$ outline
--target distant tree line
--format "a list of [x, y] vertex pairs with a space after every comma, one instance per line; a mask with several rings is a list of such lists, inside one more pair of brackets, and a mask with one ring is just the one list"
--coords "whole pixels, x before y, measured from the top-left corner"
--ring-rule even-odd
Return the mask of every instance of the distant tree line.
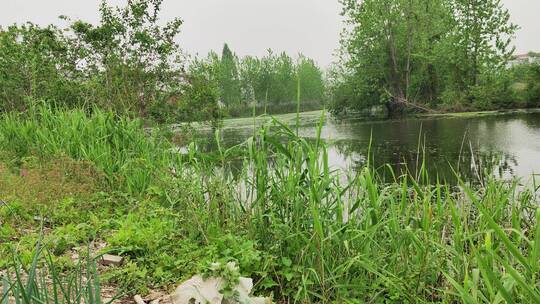
[[90, 111], [95, 107], [111, 110], [122, 115], [151, 118], [160, 121], [181, 121], [216, 120], [230, 114], [245, 115], [249, 106], [272, 109], [292, 102], [296, 99], [297, 83], [300, 78], [302, 102], [320, 106], [324, 93], [323, 71], [310, 59], [300, 55], [296, 61], [284, 53], [276, 55], [269, 51], [268, 55], [262, 58], [249, 57], [238, 58], [226, 44], [220, 57], [214, 53], [203, 59], [195, 58], [191, 59], [183, 53], [176, 39], [183, 21], [177, 18], [164, 24], [159, 19], [163, 0], [132, 0], [123, 7], [111, 7], [103, 0], [100, 6], [100, 22], [96, 25], [80, 20], [72, 20], [65, 16], [61, 17], [68, 25], [64, 28], [51, 25], [43, 27], [30, 23], [0, 29], [0, 112], [13, 111], [25, 111], [35, 103], [44, 102], [54, 107], [84, 108]]
[[399, 114], [406, 110], [424, 111], [429, 109], [460, 110], [531, 106], [540, 101], [540, 95], [533, 94], [539, 79], [533, 76], [535, 67], [523, 74], [517, 74], [508, 69], [507, 64], [514, 51], [510, 44], [517, 27], [509, 21], [510, 15], [499, 0], [341, 0], [347, 25], [343, 34], [340, 63], [332, 70], [332, 109], [337, 112], [367, 108], [376, 105], [385, 105], [391, 114]]
[[99, 7], [101, 19], [97, 25], [62, 17], [67, 24], [64, 28], [51, 25], [43, 27], [30, 23], [0, 29], [0, 112], [26, 110], [35, 103], [44, 102], [53, 107], [83, 108], [90, 111], [95, 107], [112, 110], [118, 114], [148, 118], [159, 121], [216, 121], [224, 117], [295, 112], [298, 89], [302, 110], [319, 109], [329, 99], [330, 108], [336, 113], [367, 109], [375, 105], [386, 107], [392, 115], [411, 110], [466, 110], [537, 106], [540, 100], [538, 64], [509, 67], [508, 62], [512, 57], [511, 39], [517, 27], [509, 21], [510, 15], [498, 0], [341, 0], [347, 25], [343, 34], [339, 64], [325, 74], [312, 59], [299, 55], [296, 59], [285, 53], [276, 53], [270, 50], [260, 58], [251, 56], [239, 57], [225, 44], [220, 55], [212, 51], [206, 58], [191, 58], [183, 53], [177, 39], [182, 23], [178, 18], [165, 23], [159, 20], [163, 0], [132, 0], [123, 7], [110, 7], [104, 0]]
[[297, 92], [299, 88], [301, 105], [305, 109], [321, 108], [325, 95], [325, 85], [323, 72], [313, 60], [301, 55], [295, 60], [286, 53], [275, 54], [272, 50], [268, 50], [268, 54], [260, 58], [251, 56], [239, 57], [225, 44], [222, 51], [221, 56], [214, 52], [210, 53], [206, 58], [198, 60], [193, 66], [198, 73], [209, 74], [209, 81], [213, 83], [218, 93], [220, 103], [227, 109], [228, 113], [234, 116], [250, 113], [255, 109], [258, 114], [267, 113], [288, 112], [296, 110]]

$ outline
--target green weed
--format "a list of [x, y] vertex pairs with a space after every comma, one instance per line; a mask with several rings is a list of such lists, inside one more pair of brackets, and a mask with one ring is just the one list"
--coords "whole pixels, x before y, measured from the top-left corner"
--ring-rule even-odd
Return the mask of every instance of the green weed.
[[32, 260], [29, 266], [25, 267], [23, 262], [16, 256], [14, 256], [14, 263], [2, 276], [2, 290], [0, 299], [0, 303], [9, 303], [12, 301], [23, 304], [44, 303], [48, 304], [75, 303], [87, 303], [98, 304], [103, 303], [101, 297], [100, 282], [97, 274], [96, 265], [92, 259], [88, 259], [87, 262], [80, 262], [72, 273], [62, 274], [59, 272], [50, 256], [43, 257], [44, 249], [40, 240], [33, 254]]

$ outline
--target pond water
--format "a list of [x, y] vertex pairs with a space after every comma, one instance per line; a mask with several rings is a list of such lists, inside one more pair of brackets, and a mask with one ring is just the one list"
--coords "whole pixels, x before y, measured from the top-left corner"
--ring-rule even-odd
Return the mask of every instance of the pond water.
[[[370, 151], [373, 163], [385, 179], [391, 178], [391, 171], [397, 174], [407, 171], [415, 176], [424, 161], [430, 180], [443, 180], [451, 182], [456, 180], [453, 170], [457, 170], [466, 179], [476, 179], [486, 172], [502, 179], [520, 177], [525, 182], [530, 180], [535, 173], [540, 173], [540, 112], [517, 112], [493, 115], [415, 118], [397, 120], [369, 121], [362, 119], [349, 119], [345, 120], [327, 119], [320, 136], [329, 144], [329, 161], [333, 167], [356, 170], [365, 165]], [[222, 132], [223, 143], [229, 146], [241, 142], [253, 134], [253, 128], [246, 124], [237, 124], [228, 122]], [[302, 116], [302, 125], [299, 130], [300, 135], [307, 138], [316, 138], [317, 128], [317, 115], [312, 114], [308, 117]]]

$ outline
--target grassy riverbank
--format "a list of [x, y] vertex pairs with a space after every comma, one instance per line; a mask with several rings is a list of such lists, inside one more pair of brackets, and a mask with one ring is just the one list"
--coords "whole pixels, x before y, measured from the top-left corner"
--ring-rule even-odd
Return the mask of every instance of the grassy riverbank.
[[[408, 303], [446, 302], [487, 303], [502, 302], [537, 303], [540, 299], [540, 215], [536, 185], [525, 186], [489, 180], [473, 188], [464, 180], [458, 188], [442, 184], [429, 184], [425, 172], [418, 180], [408, 176], [396, 176], [394, 183], [382, 183], [368, 165], [356, 175], [329, 169], [325, 142], [307, 141], [296, 136], [294, 131], [273, 120], [274, 129], [260, 127], [253, 138], [238, 146], [206, 154], [190, 149], [186, 155], [178, 155], [163, 134], [145, 132], [141, 123], [98, 111], [89, 116], [77, 111], [59, 112], [41, 108], [27, 114], [5, 114], [0, 119], [0, 221], [0, 269], [8, 267], [13, 251], [25, 265], [32, 263], [32, 250], [40, 233], [40, 221], [44, 226], [44, 243], [56, 264], [65, 271], [76, 266], [72, 256], [93, 242], [96, 252], [109, 252], [124, 256], [126, 260], [122, 266], [100, 269], [102, 281], [124, 291], [144, 293], [151, 289], [167, 290], [216, 261], [236, 261], [243, 275], [253, 277], [257, 294], [273, 295], [276, 302], [321, 303], [397, 302]], [[233, 158], [244, 162], [243, 172], [233, 178], [226, 169], [228, 161]], [[322, 118], [314, 111], [310, 116]]]

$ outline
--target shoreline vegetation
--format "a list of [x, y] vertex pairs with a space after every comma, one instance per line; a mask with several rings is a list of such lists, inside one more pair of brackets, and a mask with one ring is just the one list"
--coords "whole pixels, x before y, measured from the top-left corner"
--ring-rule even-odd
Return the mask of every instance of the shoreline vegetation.
[[[523, 113], [540, 113], [540, 108], [518, 108], [514, 109], [508, 109], [484, 111], [454, 112], [443, 112], [421, 113], [411, 114], [400, 117], [395, 117], [392, 119], [418, 119], [441, 118], [453, 118], [470, 117], [470, 118], [486, 116], [503, 115]], [[254, 122], [257, 127], [276, 119], [281, 122], [289, 125], [293, 125], [295, 121], [297, 113], [285, 113], [287, 114], [269, 115], [261, 115], [254, 117], [232, 118], [224, 119], [220, 129], [235, 128], [253, 128]], [[370, 117], [366, 115], [356, 114], [349, 114], [348, 116], [336, 118], [332, 117], [328, 117], [328, 119], [337, 119], [338, 122], [345, 121], [354, 120], [355, 122], [362, 121], [367, 123], [381, 121], [386, 121], [393, 118], [382, 118]], [[325, 110], [316, 110], [312, 111], [300, 112], [301, 125], [316, 125], [319, 121], [321, 116]], [[210, 128], [204, 123], [192, 123], [191, 126], [197, 129], [202, 130]], [[180, 125], [173, 125], [174, 129]]]
[[480, 116], [501, 115], [509, 114], [526, 113], [540, 113], [540, 108], [509, 108], [511, 109], [506, 109], [483, 111], [456, 112], [454, 112], [421, 114], [416, 114], [415, 117], [476, 117]]
[[[194, 274], [224, 278], [223, 296], [235, 304], [233, 288], [241, 276], [253, 279], [253, 292], [281, 303], [540, 303], [540, 187], [534, 177], [529, 184], [494, 179], [485, 168], [470, 165], [480, 180], [465, 180], [459, 169], [455, 169], [457, 184], [448, 184], [429, 174], [419, 145], [416, 170], [405, 175], [391, 170], [390, 179], [378, 176], [371, 151], [358, 170], [336, 170], [330, 166], [329, 144], [320, 138], [327, 111], [299, 112], [322, 106], [333, 114], [365, 110], [374, 105], [387, 107], [392, 118], [408, 112], [402, 105], [422, 100], [437, 109], [500, 109], [537, 106], [540, 99], [540, 63], [506, 68], [510, 53], [505, 37], [515, 33], [507, 12], [497, 0], [473, 1], [468, 10], [464, 1], [398, 0], [388, 11], [386, 1], [342, 0], [345, 17], [352, 26], [342, 39], [347, 61], [325, 74], [312, 59], [269, 51], [265, 57], [238, 57], [226, 43], [220, 55], [212, 53], [206, 58], [188, 57], [175, 40], [183, 22], [179, 17], [163, 24], [159, 19], [162, 0], [132, 0], [123, 7], [112, 7], [104, 0], [99, 8], [101, 19], [98, 24], [62, 17], [68, 27], [40, 26], [29, 23], [0, 30], [0, 254], [0, 304], [108, 303], [113, 297], [111, 291], [121, 296], [120, 303], [129, 302], [132, 295], [166, 294]], [[203, 152], [187, 140], [185, 153], [180, 153], [170, 124], [191, 124], [196, 131], [205, 125], [215, 131], [216, 151]], [[235, 124], [253, 128], [253, 136], [234, 146], [225, 148], [220, 140], [220, 128]], [[410, 115], [418, 118], [497, 115], [521, 110]], [[306, 122], [318, 126], [315, 138], [299, 137], [299, 127]], [[115, 265], [99, 265], [99, 257], [105, 253], [120, 256], [123, 260]], [[250, 112], [250, 118], [224, 119]], [[233, 174], [233, 162], [243, 164]], [[290, 112], [276, 117], [266, 114]]]
[[532, 64], [513, 64], [510, 60], [515, 59], [512, 39], [519, 27], [510, 21], [510, 13], [499, 0], [478, 1], [473, 3], [459, 0], [441, 1], [416, 0], [412, 1], [384, 1], [368, 0], [359, 2], [354, 0], [341, 0], [343, 7], [342, 14], [348, 26], [343, 30], [340, 52], [340, 62], [330, 73], [331, 108], [335, 113], [366, 109], [383, 104], [391, 117], [410, 112], [438, 109], [454, 111], [473, 110], [494, 110], [508, 108], [537, 107], [540, 100], [540, 62], [538, 53], [532, 52], [526, 56], [531, 58]]
[[[100, 281], [122, 292], [147, 294], [151, 290], [169, 290], [184, 279], [204, 271], [213, 262], [235, 262], [242, 276], [254, 278], [256, 294], [272, 295], [276, 302], [322, 303], [367, 301], [491, 303], [503, 300], [512, 303], [535, 303], [539, 299], [540, 213], [538, 206], [538, 184], [519, 187], [517, 180], [509, 183], [489, 178], [473, 185], [461, 180], [458, 187], [430, 182], [426, 170], [414, 175], [396, 176], [394, 182], [382, 183], [368, 163], [357, 175], [329, 169], [326, 144], [322, 140], [308, 141], [296, 136], [295, 131], [274, 119], [272, 131], [265, 125], [243, 144], [208, 154], [191, 149], [184, 156], [171, 152], [172, 145], [160, 134], [146, 134], [141, 123], [98, 111], [89, 116], [81, 111], [57, 111], [42, 106], [26, 114], [3, 114], [0, 119], [0, 142], [3, 146], [0, 170], [1, 216], [0, 268], [12, 267], [14, 261], [25, 267], [32, 263], [33, 249], [40, 236], [40, 216], [45, 235], [42, 243], [56, 267], [68, 273], [75, 265], [72, 255], [81, 253], [90, 242], [104, 244], [93, 253], [120, 254], [126, 261], [118, 267], [99, 267]], [[235, 178], [227, 173], [228, 159], [243, 159], [246, 168]]]
[[[460, 19], [473, 17], [459, 14], [463, 4], [456, 0], [455, 11], [439, 0], [430, 7], [434, 14], [425, 14], [423, 5], [426, 0], [415, 0], [408, 7], [406, 1], [400, 2], [389, 15], [378, 16], [376, 12], [383, 12], [374, 1], [365, 1], [365, 11], [355, 2], [343, 1], [345, 18], [355, 27], [345, 33], [340, 58], [350, 58], [338, 62], [325, 71], [312, 59], [302, 55], [295, 57], [271, 50], [263, 57], [238, 57], [226, 43], [220, 54], [212, 52], [204, 58], [185, 55], [176, 39], [183, 22], [179, 17], [164, 24], [159, 19], [162, 1], [137, 0], [124, 7], [113, 7], [104, 2], [99, 7], [101, 19], [97, 25], [64, 17], [64, 28], [53, 25], [44, 26], [28, 23], [0, 28], [0, 57], [6, 59], [0, 63], [0, 112], [23, 112], [42, 102], [61, 109], [83, 109], [89, 113], [95, 108], [111, 111], [118, 115], [144, 119], [155, 124], [187, 123], [205, 121], [214, 126], [228, 118], [278, 114], [326, 108], [336, 116], [345, 113], [369, 112], [373, 107], [384, 108], [382, 116], [396, 117], [428, 111], [457, 112], [540, 107], [540, 60], [533, 59], [530, 63], [510, 64], [512, 50], [503, 38], [497, 48], [486, 43], [485, 28], [493, 28], [493, 37], [511, 36], [516, 27], [506, 21], [509, 13], [494, 0], [477, 3], [472, 11], [492, 10], [494, 16], [482, 16], [478, 29]], [[428, 23], [444, 33], [426, 42], [430, 35], [423, 30]], [[394, 40], [386, 41], [388, 37], [379, 37], [379, 27], [395, 34]], [[406, 51], [389, 57], [398, 48]], [[362, 44], [366, 41], [377, 41], [376, 45]], [[379, 24], [381, 20], [395, 20], [395, 22]], [[531, 58], [539, 58], [539, 54], [531, 52]], [[444, 18], [438, 21], [431, 19], [437, 16]], [[404, 30], [413, 28], [413, 32], [407, 34]], [[406, 18], [412, 14], [419, 18]], [[470, 54], [477, 50], [476, 57]]]

